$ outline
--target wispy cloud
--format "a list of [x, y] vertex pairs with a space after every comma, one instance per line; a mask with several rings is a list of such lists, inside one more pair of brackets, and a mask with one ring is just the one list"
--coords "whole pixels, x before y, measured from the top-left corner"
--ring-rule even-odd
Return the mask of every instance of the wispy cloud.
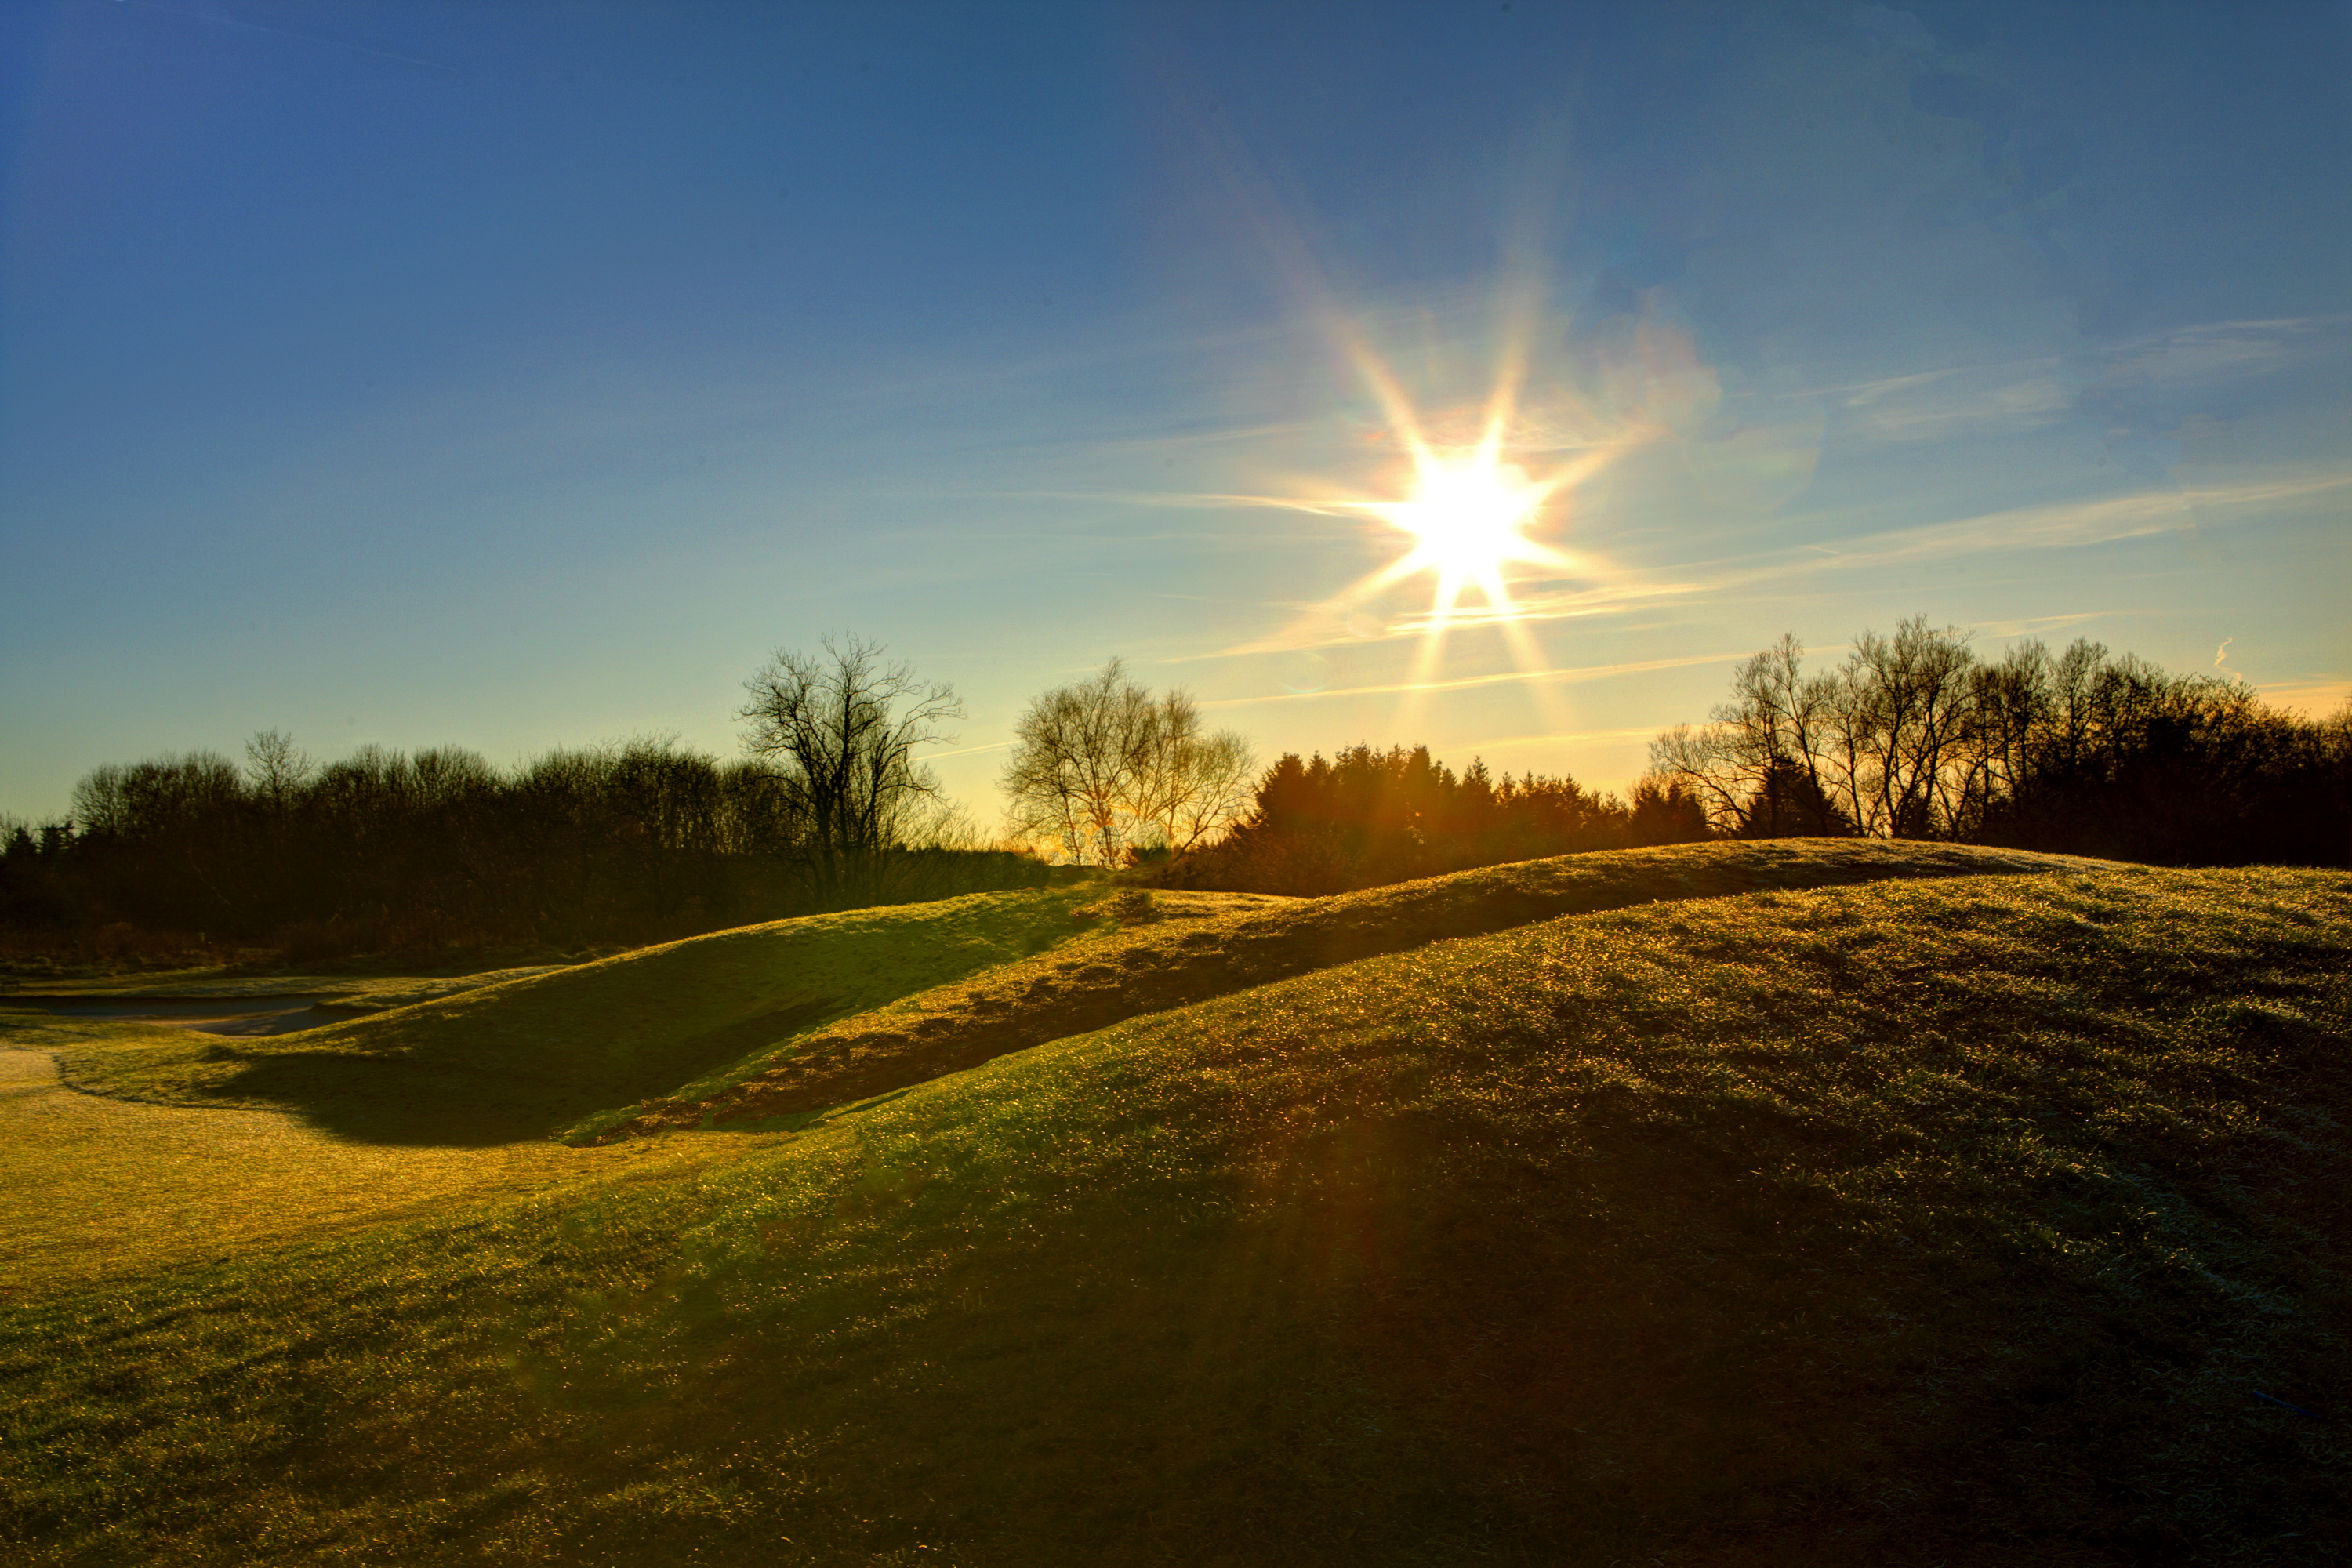
[[982, 745], [925, 754], [910, 760], [918, 762], [927, 762], [988, 752], [1006, 748], [1014, 743], [1009, 740]]
[[1970, 629], [1991, 637], [2035, 637], [2044, 633], [2105, 617], [2113, 612], [2083, 612], [2062, 615], [1973, 623]]
[[1572, 684], [1664, 669], [1734, 660], [1746, 656], [1740, 652], [1717, 653], [1662, 659], [1554, 669], [1519, 670], [1444, 680], [1414, 681], [1217, 700], [1199, 704], [1203, 708], [1225, 708], [1328, 700], [1334, 698], [1428, 693], [1519, 683]]
[[2066, 416], [2072, 405], [2072, 398], [2053, 375], [2042, 374], [1966, 388], [1960, 395], [1934, 400], [1901, 395], [1848, 397], [1847, 434], [1867, 440], [1893, 444], [2012, 434], [2048, 425]]
[[2352, 702], [2352, 679], [2338, 679], [2275, 683], [2256, 686], [2256, 690], [2265, 700], [2316, 717], [2330, 715]]
[[1842, 414], [1841, 428], [1849, 438], [1892, 444], [2016, 434], [2079, 416], [2110, 426], [2121, 416], [2129, 423], [2177, 424], [2200, 392], [2344, 353], [2352, 316], [2323, 316], [2204, 323], [2072, 354], [1932, 370], [1775, 395], [1775, 401], [1819, 399]]
[[2195, 522], [2221, 521], [2285, 509], [2352, 488], [2352, 471], [2335, 469], [2209, 488], [2160, 490], [2016, 509], [1864, 536], [1837, 544], [1812, 544], [1758, 556], [1679, 567], [1674, 579], [1643, 583], [1635, 574], [1593, 588], [1518, 597], [1515, 610], [1518, 619], [1572, 619], [1643, 602], [1675, 598], [1690, 604], [1825, 576], [2026, 552], [2079, 549], [2180, 531]]
[[2352, 487], [2352, 470], [2332, 469], [2214, 487], [2142, 491], [2126, 495], [2008, 510], [1948, 522], [1863, 537], [1830, 554], [1784, 567], [1767, 567], [1749, 576], [1781, 575], [1791, 570], [1853, 569], [2013, 551], [2080, 548], [2182, 530], [2200, 512], [2211, 517], [2264, 512]]
[[1650, 725], [1633, 728], [1554, 732], [1549, 731], [1486, 738], [1449, 749], [1478, 753], [1508, 752], [1540, 746], [1553, 746], [1574, 742], [1588, 742], [1652, 738], [1660, 732], [1660, 725]]

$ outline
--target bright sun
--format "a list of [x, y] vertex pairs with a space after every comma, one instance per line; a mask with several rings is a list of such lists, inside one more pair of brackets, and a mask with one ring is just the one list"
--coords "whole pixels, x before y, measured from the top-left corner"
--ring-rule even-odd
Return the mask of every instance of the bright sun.
[[1559, 481], [1534, 483], [1518, 466], [1499, 462], [1492, 442], [1465, 453], [1419, 447], [1413, 452], [1414, 474], [1409, 500], [1355, 504], [1412, 537], [1412, 548], [1377, 575], [1375, 586], [1427, 572], [1438, 578], [1433, 614], [1443, 621], [1465, 589], [1475, 585], [1496, 615], [1510, 615], [1505, 573], [1513, 564], [1563, 565], [1567, 558], [1527, 535]]
[[1530, 542], [1521, 533], [1545, 499], [1542, 490], [1527, 483], [1521, 472], [1477, 459], [1452, 464], [1433, 458], [1423, 462], [1411, 500], [1383, 509], [1391, 521], [1413, 536], [1415, 566], [1434, 569], [1443, 576], [1483, 583], [1497, 576], [1505, 564], [1527, 557]]
[[[1405, 542], [1388, 561], [1306, 614], [1284, 641], [1307, 650], [1333, 639], [1338, 623], [1349, 637], [1417, 635], [1420, 647], [1402, 691], [1433, 689], [1448, 634], [1454, 626], [1492, 628], [1501, 634], [1522, 674], [1541, 673], [1547, 660], [1528, 623], [1550, 615], [1514, 601], [1513, 587], [1560, 598], [1565, 580], [1592, 578], [1597, 563], [1550, 542], [1568, 531], [1567, 497], [1617, 458], [1626, 440], [1573, 444], [1554, 427], [1519, 428], [1517, 400], [1527, 366], [1523, 346], [1509, 348], [1484, 412], [1482, 430], [1469, 442], [1438, 445], [1392, 372], [1360, 340], [1345, 339], [1345, 345], [1383, 415], [1386, 428], [1370, 438], [1390, 441], [1410, 466], [1393, 476], [1390, 496], [1244, 497], [1322, 514], [1349, 513], [1373, 520]], [[1422, 575], [1434, 580], [1426, 610], [1371, 613], [1372, 632], [1361, 630], [1359, 611], [1381, 605], [1390, 592]], [[1507, 451], [1543, 465], [1538, 473], [1505, 458]], [[1454, 429], [1464, 422], [1458, 413], [1445, 420]]]

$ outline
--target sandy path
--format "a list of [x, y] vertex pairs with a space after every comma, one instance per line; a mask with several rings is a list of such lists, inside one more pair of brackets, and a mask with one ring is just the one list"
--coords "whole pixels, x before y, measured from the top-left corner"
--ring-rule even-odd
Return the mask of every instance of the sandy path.
[[533, 1191], [612, 1167], [604, 1154], [538, 1141], [488, 1148], [383, 1146], [346, 1141], [276, 1112], [155, 1106], [95, 1097], [65, 1089], [47, 1053], [0, 1047], [0, 1292], [117, 1272], [215, 1258], [254, 1243], [313, 1236], [471, 1198]]

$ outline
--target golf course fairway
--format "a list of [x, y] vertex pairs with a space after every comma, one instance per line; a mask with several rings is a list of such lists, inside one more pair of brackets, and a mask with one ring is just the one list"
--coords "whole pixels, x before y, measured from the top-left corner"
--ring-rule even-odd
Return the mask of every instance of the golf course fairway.
[[2352, 875], [2300, 869], [2177, 870], [1941, 847], [1789, 841], [1597, 853], [1302, 901], [1057, 888], [752, 926], [249, 1041], [1, 1007], [0, 1558], [29, 1563], [2327, 1563], [2350, 1531]]

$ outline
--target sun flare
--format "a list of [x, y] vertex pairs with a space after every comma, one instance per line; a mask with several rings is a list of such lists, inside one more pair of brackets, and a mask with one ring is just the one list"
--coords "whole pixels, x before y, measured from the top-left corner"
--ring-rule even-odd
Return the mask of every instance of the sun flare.
[[1523, 470], [1494, 463], [1482, 456], [1453, 463], [1434, 457], [1423, 462], [1411, 500], [1381, 508], [1383, 516], [1413, 537], [1415, 563], [1459, 580], [1484, 582], [1498, 578], [1505, 564], [1528, 558], [1533, 552], [1522, 531], [1534, 518], [1545, 498], [1541, 489], [1528, 483]]
[[1500, 457], [1501, 441], [1490, 433], [1489, 438], [1468, 449], [1447, 450], [1408, 439], [1412, 468], [1402, 500], [1353, 502], [1350, 509], [1378, 519], [1409, 537], [1411, 547], [1350, 592], [1371, 593], [1425, 573], [1436, 579], [1425, 630], [1440, 635], [1466, 591], [1473, 589], [1486, 601], [1483, 617], [1507, 626], [1517, 618], [1508, 586], [1512, 567], [1532, 566], [1556, 573], [1574, 567], [1569, 555], [1533, 536], [1559, 491], [1584, 470], [1577, 464], [1539, 480]]
[[[1549, 664], [1532, 623], [1559, 616], [1561, 601], [1587, 593], [1613, 574], [1604, 560], [1564, 547], [1572, 529], [1572, 497], [1645, 434], [1577, 416], [1571, 401], [1524, 418], [1519, 405], [1537, 321], [1531, 315], [1509, 327], [1483, 411], [1454, 404], [1429, 416], [1417, 407], [1393, 370], [1353, 331], [1342, 329], [1340, 342], [1380, 411], [1380, 426], [1365, 435], [1395, 455], [1379, 489], [1369, 495], [1311, 483], [1303, 495], [1230, 498], [1332, 516], [1353, 516], [1370, 524], [1366, 542], [1390, 551], [1387, 560], [1330, 597], [1305, 607], [1295, 623], [1265, 646], [1294, 653], [1369, 638], [1412, 637], [1419, 645], [1401, 689], [1409, 713], [1416, 692], [1437, 689], [1450, 634], [1475, 630], [1498, 635], [1520, 673], [1539, 678]], [[1426, 608], [1391, 610], [1388, 597], [1420, 577], [1431, 580]], [[1549, 724], [1560, 719], [1541, 686], [1530, 684]]]

